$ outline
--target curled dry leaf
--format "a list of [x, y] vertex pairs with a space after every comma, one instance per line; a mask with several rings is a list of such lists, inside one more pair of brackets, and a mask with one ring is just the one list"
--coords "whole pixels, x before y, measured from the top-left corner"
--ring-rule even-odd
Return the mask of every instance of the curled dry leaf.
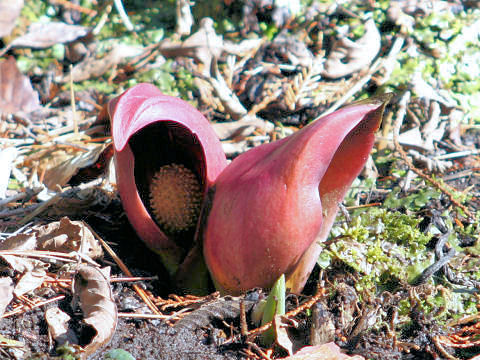
[[344, 354], [341, 350], [334, 342], [331, 342], [326, 344], [317, 346], [307, 346], [298, 351], [295, 355], [285, 358], [285, 360], [365, 360], [365, 358], [359, 355], [351, 356]]
[[46, 264], [38, 264], [31, 270], [26, 272], [21, 276], [19, 280], [15, 286], [14, 292], [15, 296], [19, 297], [23, 295], [36, 289], [41, 286], [46, 276], [46, 268], [49, 266]]
[[246, 312], [250, 311], [256, 302], [255, 300], [249, 299], [247, 294], [247, 297], [237, 297], [227, 296], [216, 299], [201, 306], [184, 317], [175, 324], [175, 329], [179, 330], [183, 329], [196, 330], [208, 326], [214, 320], [222, 321], [226, 319], [237, 318], [241, 312], [241, 303], [243, 302]]
[[254, 52], [265, 42], [265, 38], [261, 38], [255, 39], [244, 39], [237, 43], [231, 41], [225, 40], [223, 48], [225, 52], [236, 55], [240, 57], [244, 57], [253, 52]]
[[87, 35], [91, 30], [87, 27], [76, 25], [71, 25], [59, 22], [52, 22], [48, 23], [34, 23], [29, 26], [27, 33], [13, 40], [9, 45], [9, 47], [23, 47], [41, 49], [50, 47], [56, 44], [70, 42]]
[[256, 116], [246, 116], [241, 119], [237, 121], [227, 122], [221, 122], [212, 124], [216, 134], [221, 140], [232, 139], [234, 138], [237, 141], [246, 137], [252, 134], [256, 129], [260, 129], [261, 131], [270, 132], [274, 130], [274, 125], [270, 122], [262, 119]]
[[325, 63], [322, 75], [327, 78], [334, 79], [349, 75], [366, 67], [370, 64], [377, 55], [380, 50], [381, 42], [381, 37], [373, 19], [369, 19], [365, 24], [365, 34], [355, 42], [345, 37], [335, 42], [334, 46]]
[[203, 18], [200, 22], [200, 26], [198, 30], [183, 42], [179, 44], [168, 42], [161, 43], [160, 50], [163, 56], [168, 57], [186, 56], [192, 58], [203, 65], [203, 71], [205, 75], [210, 74], [210, 67], [214, 58], [218, 58], [221, 54], [223, 50], [223, 37], [216, 34], [214, 27], [214, 21], [210, 18]]
[[73, 82], [78, 82], [93, 78], [98, 78], [128, 58], [140, 55], [142, 53], [142, 49], [136, 46], [122, 45], [116, 45], [114, 48], [105, 54], [97, 58], [96, 54], [86, 57], [81, 62], [74, 66], [70, 74], [63, 75], [57, 78], [56, 81], [61, 82], [69, 82], [71, 78]]
[[10, 277], [2, 277], [4, 278], [0, 278], [0, 318], [4, 313], [6, 309], [6, 308], [13, 298], [13, 292], [14, 288], [12, 280]]
[[13, 255], [2, 254], [2, 250], [9, 251], [13, 250], [18, 251], [43, 250], [67, 253], [74, 251], [82, 254], [94, 259], [101, 257], [103, 253], [101, 246], [86, 225], [81, 221], [71, 221], [66, 216], [59, 221], [51, 223], [47, 225], [34, 227], [32, 232], [25, 234], [19, 234], [8, 237], [7, 239], [0, 243], [0, 259], [2, 259], [15, 271], [25, 274], [32, 271], [36, 268], [43, 268], [46, 262], [30, 258]]
[[411, 80], [412, 90], [418, 97], [426, 100], [427, 101], [435, 101], [447, 108], [452, 109], [458, 106], [457, 101], [453, 98], [446, 92], [441, 89], [437, 89], [424, 80], [422, 73], [418, 69], [413, 75]]
[[74, 297], [79, 300], [84, 317], [83, 322], [89, 327], [93, 329], [95, 334], [88, 344], [84, 346], [85, 353], [82, 355], [86, 358], [100, 348], [108, 343], [115, 332], [117, 321], [117, 310], [109, 283], [109, 274], [105, 275], [100, 269], [85, 265], [80, 265], [74, 279], [73, 288]]
[[73, 344], [78, 344], [78, 339], [72, 330], [68, 326], [68, 322], [70, 321], [71, 317], [57, 307], [51, 307], [45, 311], [45, 319], [48, 325], [48, 333], [59, 345], [63, 344], [67, 342]]
[[0, 62], [0, 113], [13, 113], [21, 111], [28, 112], [38, 109], [40, 105], [38, 93], [33, 89], [30, 80], [20, 72], [13, 57], [10, 57], [6, 60]]
[[3, 14], [0, 18], [0, 38], [10, 35], [11, 32], [15, 26], [16, 20], [19, 15], [24, 4], [24, 0], [0, 0], [0, 14]]
[[41, 216], [57, 218], [61, 216], [78, 216], [79, 213], [83, 213], [91, 211], [96, 211], [104, 209], [110, 204], [113, 198], [113, 194], [97, 186], [86, 184], [82, 184], [77, 187], [72, 188], [62, 192], [56, 200], [51, 203], [49, 207], [45, 208], [45, 211], [41, 213]]
[[34, 259], [21, 257], [19, 256], [2, 254], [2, 250], [5, 251], [10, 251], [15, 250], [20, 251], [24, 251], [35, 250], [37, 242], [36, 237], [33, 233], [28, 234], [19, 234], [11, 236], [6, 239], [0, 243], [0, 259], [4, 260], [10, 267], [12, 269], [20, 273], [24, 273], [33, 270], [37, 266], [44, 263], [42, 261]]
[[73, 251], [86, 255], [93, 259], [100, 258], [103, 254], [101, 246], [87, 226], [81, 221], [71, 221], [68, 217], [64, 217], [59, 221], [50, 223], [50, 224], [38, 227], [35, 230], [38, 243], [38, 249], [69, 253]]
[[310, 337], [310, 343], [313, 345], [322, 345], [331, 342], [335, 340], [335, 333], [336, 329], [334, 323], [332, 319], [333, 315], [328, 311], [327, 305], [323, 302], [319, 301], [312, 308], [311, 320]]
[[247, 141], [245, 140], [240, 140], [242, 141], [238, 141], [232, 142], [222, 141], [222, 146], [223, 150], [228, 158], [233, 158], [241, 154], [249, 149], [249, 145]]
[[60, 150], [55, 148], [50, 154], [46, 156], [40, 167], [40, 171], [46, 169], [44, 177], [44, 184], [51, 189], [56, 189], [57, 185], [62, 186], [66, 185], [71, 178], [81, 169], [95, 164], [106, 147], [105, 144], [90, 144], [86, 145], [82, 144], [82, 147], [86, 147], [88, 150], [82, 150], [75, 148], [69, 149], [68, 152], [63, 149]]
[[288, 319], [281, 315], [275, 315], [273, 321], [273, 325], [275, 330], [276, 340], [277, 344], [279, 345], [287, 351], [289, 355], [293, 355], [293, 351], [294, 345], [288, 334], [288, 330], [289, 324]]

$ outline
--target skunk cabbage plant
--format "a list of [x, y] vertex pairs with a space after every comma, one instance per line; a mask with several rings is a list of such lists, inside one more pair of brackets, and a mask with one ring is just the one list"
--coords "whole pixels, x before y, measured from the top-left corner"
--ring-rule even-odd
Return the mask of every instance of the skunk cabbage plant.
[[168, 271], [173, 275], [192, 245], [203, 199], [209, 188], [227, 163], [220, 143], [213, 129], [201, 113], [183, 100], [162, 94], [155, 86], [148, 84], [139, 84], [129, 89], [109, 103], [108, 108], [111, 122], [117, 184], [122, 204], [129, 220], [141, 239], [152, 249], [159, 254]]
[[[349, 105], [306, 126], [289, 137], [254, 148], [237, 157], [228, 166], [220, 143], [208, 121], [196, 110], [186, 102], [163, 94], [152, 85], [138, 84], [108, 103], [115, 153], [117, 185], [124, 209], [132, 225], [146, 244], [161, 255], [162, 261], [172, 275], [179, 271], [180, 264], [186, 264], [188, 257], [201, 260], [201, 249], [215, 286], [224, 293], [237, 294], [255, 287], [269, 288], [285, 273], [288, 288], [295, 292], [301, 291], [317, 260], [321, 249], [318, 243], [326, 240], [338, 208], [352, 182], [362, 169], [374, 144], [374, 133], [380, 124], [384, 108], [390, 97], [385, 95]], [[194, 248], [197, 255], [191, 256]], [[190, 272], [195, 277], [196, 269]]]
[[390, 96], [383, 96], [352, 104], [311, 123], [292, 135], [280, 140], [253, 148], [234, 159], [223, 171], [215, 181], [213, 199], [204, 231], [203, 242], [204, 257], [217, 289], [224, 293], [237, 294], [254, 287], [270, 288], [281, 275], [285, 274], [287, 288], [294, 292], [301, 291], [317, 260], [321, 250], [319, 243], [326, 239], [335, 218], [339, 204], [354, 180], [362, 169], [374, 144], [374, 132], [379, 126], [382, 118], [384, 107]]

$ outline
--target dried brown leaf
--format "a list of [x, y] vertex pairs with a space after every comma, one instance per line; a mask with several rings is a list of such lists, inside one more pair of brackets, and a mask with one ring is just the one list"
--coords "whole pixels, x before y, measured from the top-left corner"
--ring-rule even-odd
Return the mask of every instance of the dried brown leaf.
[[48, 206], [41, 214], [46, 217], [52, 217], [57, 218], [63, 216], [76, 216], [94, 211], [98, 211], [98, 207], [103, 209], [107, 207], [115, 197], [114, 194], [103, 189], [99, 186], [94, 186], [87, 184], [84, 188], [84, 184], [79, 185], [81, 186], [69, 189], [61, 193], [58, 199]]
[[418, 69], [413, 75], [410, 83], [413, 91], [417, 97], [422, 98], [429, 101], [433, 100], [441, 104], [447, 108], [454, 108], [458, 106], [457, 101], [446, 91], [441, 89], [437, 89], [432, 86], [426, 81], [423, 78], [422, 72]]
[[258, 50], [262, 44], [264, 44], [266, 40], [263, 38], [253, 39], [244, 39], [237, 43], [230, 41], [224, 41], [223, 48], [225, 52], [236, 55], [240, 57], [243, 57]]
[[193, 311], [184, 317], [175, 324], [175, 329], [186, 329], [195, 330], [209, 325], [214, 320], [221, 320], [235, 318], [239, 316], [241, 312], [240, 307], [240, 303], [243, 302], [245, 306], [245, 311], [248, 311], [252, 308], [256, 301], [249, 300], [242, 297], [225, 296], [214, 300], [203, 305], [199, 308]]
[[26, 272], [21, 276], [19, 280], [15, 286], [14, 293], [17, 297], [21, 296], [36, 289], [41, 286], [46, 276], [46, 264], [38, 264], [31, 270]]
[[94, 330], [95, 334], [88, 344], [84, 348], [85, 352], [82, 358], [86, 358], [100, 348], [108, 343], [115, 332], [117, 321], [117, 309], [113, 297], [109, 282], [109, 275], [105, 275], [100, 269], [85, 265], [80, 265], [74, 279], [73, 288], [73, 293], [76, 299], [78, 299], [84, 316], [83, 322]]
[[194, 58], [199, 63], [203, 64], [203, 71], [205, 75], [210, 74], [210, 67], [214, 58], [218, 58], [221, 54], [223, 50], [223, 37], [216, 34], [214, 27], [214, 23], [212, 19], [207, 17], [201, 20], [199, 29], [182, 43], [177, 44], [167, 41], [160, 46], [161, 53], [166, 57], [170, 57], [185, 56]]
[[87, 35], [91, 30], [87, 27], [76, 25], [71, 25], [59, 22], [52, 22], [48, 23], [34, 23], [29, 26], [27, 33], [13, 40], [9, 45], [9, 47], [23, 47], [41, 49], [50, 47], [56, 44], [70, 42]]
[[233, 142], [222, 141], [222, 146], [223, 150], [228, 158], [232, 158], [237, 156], [241, 154], [249, 149], [249, 145], [247, 141], [248, 140], [241, 140], [243, 141]]
[[54, 222], [44, 226], [36, 227], [35, 231], [38, 243], [38, 249], [69, 253], [73, 251], [86, 255], [93, 259], [100, 258], [103, 254], [101, 246], [89, 229], [82, 221], [71, 221], [68, 217], [63, 217], [60, 221]]
[[193, 3], [189, 0], [176, 0], [176, 33], [181, 36], [186, 35], [190, 35], [191, 28], [194, 23], [194, 19], [190, 7]]
[[24, 251], [33, 250], [36, 248], [37, 242], [35, 234], [32, 233], [28, 234], [19, 234], [11, 236], [6, 239], [0, 243], [0, 258], [4, 260], [12, 269], [20, 273], [24, 273], [33, 270], [37, 266], [43, 264], [43, 262], [39, 260], [12, 255], [8, 255], [2, 254], [2, 250], [6, 251], [17, 250]]
[[64, 312], [57, 307], [51, 307], [45, 311], [45, 319], [48, 325], [48, 330], [49, 334], [59, 345], [63, 344], [67, 342], [71, 344], [78, 344], [78, 339], [75, 334], [72, 330], [68, 328], [68, 323], [71, 319], [69, 315]]
[[288, 323], [286, 323], [284, 317], [281, 315], [276, 315], [273, 320], [273, 324], [275, 331], [277, 344], [287, 351], [289, 355], [293, 355], [293, 343], [288, 334]]
[[307, 346], [298, 351], [295, 355], [283, 359], [288, 360], [365, 360], [365, 358], [359, 355], [351, 356], [345, 354], [341, 352], [341, 350], [335, 343], [331, 342], [323, 345], [315, 346]]
[[232, 139], [239, 141], [245, 138], [253, 133], [256, 129], [260, 129], [262, 131], [269, 132], [273, 130], [274, 126], [273, 124], [258, 117], [254, 116], [246, 116], [241, 119], [237, 121], [227, 122], [220, 122], [212, 124], [217, 135], [221, 140]]
[[322, 73], [323, 77], [334, 79], [346, 76], [369, 66], [380, 50], [381, 42], [381, 37], [373, 19], [369, 19], [365, 24], [365, 34], [355, 42], [345, 37], [335, 42], [332, 50], [324, 64], [324, 70]]
[[4, 313], [7, 307], [13, 298], [13, 292], [14, 288], [12, 280], [10, 277], [3, 277], [1, 278], [0, 279], [0, 315], [1, 317]]
[[141, 54], [142, 49], [136, 46], [118, 45], [116, 47], [101, 57], [97, 58], [95, 53], [87, 57], [79, 63], [75, 65], [70, 73], [55, 79], [59, 82], [69, 82], [71, 78], [75, 82], [83, 81], [92, 78], [96, 78], [100, 77], [113, 68], [124, 61], [125, 59], [136, 56]]
[[0, 38], [10, 35], [11, 32], [15, 26], [16, 20], [20, 14], [21, 9], [22, 9], [24, 4], [23, 0], [0, 0]]
[[94, 259], [101, 257], [103, 253], [101, 246], [86, 225], [81, 221], [70, 221], [66, 216], [59, 221], [42, 226], [33, 227], [33, 231], [27, 234], [19, 234], [11, 236], [5, 240], [0, 245], [0, 258], [4, 260], [14, 270], [20, 273], [25, 274], [32, 271], [36, 268], [43, 268], [46, 263], [39, 260], [21, 256], [8, 254], [2, 254], [2, 250], [7, 251], [19, 251], [40, 250], [60, 252], [66, 253], [75, 252], [79, 253]]
[[33, 89], [30, 80], [20, 72], [13, 57], [10, 57], [6, 60], [0, 62], [0, 113], [14, 113], [19, 111], [28, 112], [38, 109], [40, 105], [38, 93]]
[[335, 326], [333, 322], [331, 313], [329, 312], [326, 304], [320, 301], [312, 307], [311, 323], [310, 334], [310, 343], [313, 345], [322, 345], [334, 341], [335, 337]]
[[70, 179], [77, 173], [79, 169], [93, 165], [98, 159], [105, 148], [105, 144], [97, 145], [92, 144], [88, 151], [74, 150], [72, 148], [70, 152], [60, 151], [55, 151], [51, 153], [51, 156], [46, 157], [42, 163], [41, 170], [45, 167], [44, 184], [51, 189], [55, 189], [57, 185], [63, 186], [67, 184]]

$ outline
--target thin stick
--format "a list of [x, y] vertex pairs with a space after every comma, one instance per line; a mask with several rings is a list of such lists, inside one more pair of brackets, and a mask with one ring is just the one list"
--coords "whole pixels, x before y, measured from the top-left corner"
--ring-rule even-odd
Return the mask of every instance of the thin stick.
[[73, 77], [72, 72], [73, 66], [74, 65], [70, 64], [70, 89], [71, 101], [72, 111], [74, 130], [74, 132], [77, 136], [78, 132], [78, 127], [76, 110], [76, 106], [73, 82]]
[[78, 5], [66, 0], [49, 0], [50, 3], [60, 5], [64, 7], [66, 9], [77, 11], [85, 14], [91, 17], [93, 17], [97, 15], [97, 11], [95, 10], [89, 9], [80, 5]]
[[451, 153], [440, 155], [434, 157], [435, 160], [443, 160], [447, 159], [458, 158], [467, 156], [480, 154], [480, 150], [478, 149], [476, 150], [470, 150], [462, 151]]
[[28, 188], [26, 192], [19, 193], [17, 194], [4, 199], [0, 200], [0, 207], [2, 207], [10, 203], [15, 202], [19, 200], [21, 200], [29, 196], [32, 197], [36, 195], [44, 189], [40, 187], [36, 187], [38, 188], [29, 189]]
[[118, 313], [118, 317], [128, 318], [147, 319], [160, 319], [165, 320], [178, 319], [181, 317], [175, 313], [170, 315], [156, 314], [152, 314], [126, 313]]
[[[97, 240], [101, 243], [105, 250], [109, 253], [120, 268], [127, 276], [132, 277], [134, 276], [132, 274], [127, 267], [123, 262], [116, 254], [110, 246], [93, 230], [89, 224], [84, 223], [86, 227], [90, 230]], [[160, 315], [161, 313], [142, 288], [137, 284], [132, 284], [132, 287], [147, 305], [154, 314]]]
[[[158, 277], [154, 276], [150, 277], [114, 277], [109, 279], [109, 283], [128, 282], [143, 281], [147, 281], [158, 280]], [[43, 282], [49, 283], [64, 282], [68, 283], [72, 282], [72, 278], [54, 278], [50, 279], [47, 279]]]
[[[36, 303], [33, 307], [29, 307], [28, 310], [48, 304], [57, 301], [61, 300], [65, 298], [65, 295], [59, 295], [59, 296], [43, 301]], [[18, 308], [12, 311], [4, 313], [4, 314], [0, 316], [0, 318], [4, 318], [23, 312], [25, 309], [25, 305], [24, 307], [23, 305]]]
[[378, 202], [376, 203], [372, 203], [360, 205], [354, 206], [350, 206], [344, 207], [348, 210], [352, 210], [357, 209], [371, 207], [380, 206], [383, 204]]
[[[27, 207], [25, 207], [9, 210], [2, 211], [0, 214], [0, 218], [4, 218], [13, 216], [21, 214], [23, 214], [29, 211], [33, 211], [38, 208], [39, 208], [41, 204], [36, 203], [38, 204], [33, 204]], [[30, 221], [26, 221], [25, 223], [17, 222], [17, 224], [21, 224], [22, 225]]]

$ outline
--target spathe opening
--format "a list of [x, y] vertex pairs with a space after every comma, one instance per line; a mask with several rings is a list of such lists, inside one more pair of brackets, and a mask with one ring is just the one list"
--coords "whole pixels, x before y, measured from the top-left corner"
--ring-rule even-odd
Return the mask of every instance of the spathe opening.
[[[129, 145], [131, 149], [135, 160], [134, 167], [134, 171], [135, 181], [138, 193], [143, 203], [153, 219], [155, 220], [150, 202], [150, 183], [154, 175], [162, 166], [173, 164], [182, 165], [194, 173], [204, 193], [206, 181], [205, 176], [205, 162], [202, 148], [196, 135], [191, 133], [189, 129], [176, 122], [170, 121], [159, 121], [147, 126], [136, 133], [129, 139]], [[194, 236], [195, 226], [187, 230], [168, 235], [174, 238], [175, 242], [183, 248], [188, 249]], [[161, 225], [157, 221], [157, 225], [165, 232]]]

